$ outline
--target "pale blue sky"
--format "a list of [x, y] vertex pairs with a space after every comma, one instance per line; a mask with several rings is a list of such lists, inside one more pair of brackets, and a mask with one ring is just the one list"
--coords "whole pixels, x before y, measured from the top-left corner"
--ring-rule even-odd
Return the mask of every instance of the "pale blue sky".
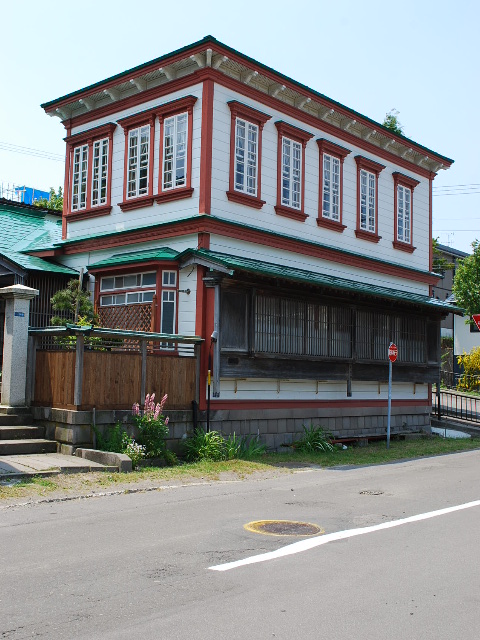
[[[63, 163], [5, 150], [5, 145], [16, 145], [63, 155], [65, 131], [57, 118], [49, 118], [38, 105], [191, 43], [209, 34], [243, 53], [380, 122], [391, 108], [396, 108], [406, 136], [456, 161], [450, 170], [440, 172], [434, 183], [434, 192], [447, 194], [434, 197], [434, 234], [443, 243], [468, 252], [472, 240], [480, 237], [480, 137], [478, 119], [480, 72], [480, 3], [476, 0], [404, 0], [396, 2], [342, 0], [242, 1], [236, 9], [234, 2], [184, 0], [177, 3], [147, 0], [141, 2], [100, 0], [61, 4], [52, 1], [18, 0], [2, 6], [2, 34], [0, 44], [3, 78], [0, 106], [0, 182], [13, 182], [43, 189], [63, 185]], [[440, 188], [452, 185], [469, 185], [455, 190]]]

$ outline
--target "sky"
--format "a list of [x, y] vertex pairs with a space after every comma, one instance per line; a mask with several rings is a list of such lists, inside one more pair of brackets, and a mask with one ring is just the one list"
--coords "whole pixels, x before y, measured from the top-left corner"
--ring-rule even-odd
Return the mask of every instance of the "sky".
[[178, 5], [155, 0], [142, 0], [141, 4], [123, 0], [88, 0], [60, 5], [50, 0], [20, 0], [3, 4], [0, 48], [3, 76], [0, 104], [0, 183], [32, 186], [46, 191], [64, 184], [65, 131], [58, 118], [46, 115], [39, 105], [179, 48], [209, 35], [380, 123], [391, 109], [397, 109], [405, 136], [455, 161], [448, 171], [440, 171], [433, 184], [433, 235], [443, 244], [468, 252], [472, 241], [480, 237], [480, 127], [477, 120], [480, 99], [480, 2], [476, 0], [404, 0], [400, 2], [344, 0], [242, 1], [236, 9], [233, 2], [184, 0]]

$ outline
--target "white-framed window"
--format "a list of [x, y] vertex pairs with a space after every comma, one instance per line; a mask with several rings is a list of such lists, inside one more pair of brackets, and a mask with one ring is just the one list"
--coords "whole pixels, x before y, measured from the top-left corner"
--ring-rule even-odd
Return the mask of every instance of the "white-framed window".
[[375, 204], [376, 200], [376, 175], [362, 168], [360, 171], [360, 229], [368, 232], [375, 233], [376, 231], [376, 208]]
[[128, 166], [127, 170], [128, 174], [127, 183], [127, 198], [133, 198], [148, 194], [149, 184], [150, 128], [149, 124], [141, 127], [130, 129], [128, 135]]
[[340, 159], [334, 156], [323, 154], [323, 200], [322, 213], [323, 217], [336, 221], [340, 221]]
[[302, 150], [302, 145], [299, 143], [286, 137], [282, 137], [282, 151], [281, 174], [282, 178], [281, 189], [281, 205], [301, 210], [301, 194]]
[[162, 290], [161, 307], [161, 333], [171, 334], [175, 333], [176, 301], [176, 290]]
[[175, 271], [162, 271], [162, 287], [176, 287], [177, 281], [177, 272]]
[[134, 304], [151, 303], [155, 294], [155, 289], [150, 291], [141, 291], [128, 293], [105, 295], [100, 296], [100, 306], [117, 306]]
[[122, 290], [130, 288], [140, 288], [156, 286], [156, 272], [148, 272], [146, 273], [137, 273], [119, 276], [112, 276], [102, 277], [100, 283], [100, 291], [107, 291]]
[[71, 210], [76, 211], [86, 209], [87, 203], [87, 184], [88, 162], [88, 144], [74, 148], [73, 155], [72, 188], [72, 199]]
[[104, 139], [95, 141], [93, 145], [92, 174], [92, 207], [104, 204], [107, 202], [108, 168], [109, 139], [105, 137]]
[[234, 188], [237, 191], [255, 196], [257, 195], [257, 177], [258, 155], [258, 139], [259, 127], [237, 116], [235, 130], [235, 147]]
[[187, 174], [187, 153], [188, 131], [188, 113], [184, 112], [164, 119], [164, 127], [163, 152], [163, 175], [162, 190], [166, 190], [186, 186]]
[[411, 241], [411, 210], [412, 194], [411, 189], [403, 185], [399, 184], [397, 187], [397, 240], [401, 242], [410, 243]]

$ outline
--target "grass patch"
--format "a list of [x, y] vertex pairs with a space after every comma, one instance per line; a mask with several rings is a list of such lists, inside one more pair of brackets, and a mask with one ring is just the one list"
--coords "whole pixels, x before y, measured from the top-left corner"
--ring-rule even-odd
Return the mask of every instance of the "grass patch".
[[171, 484], [224, 480], [242, 480], [252, 476], [263, 477], [270, 477], [285, 473], [290, 473], [297, 468], [312, 466], [321, 467], [380, 464], [405, 459], [411, 459], [445, 454], [469, 450], [480, 449], [480, 438], [462, 439], [445, 439], [438, 437], [425, 437], [416, 440], [400, 441], [392, 440], [388, 451], [385, 441], [371, 444], [363, 447], [348, 447], [345, 451], [336, 447], [332, 452], [310, 452], [290, 451], [286, 453], [267, 454], [252, 460], [226, 460], [220, 461], [202, 460], [197, 462], [180, 464], [173, 467], [151, 468], [141, 468], [127, 474], [102, 472], [61, 474], [49, 477], [37, 476], [25, 479], [11, 486], [0, 485], [0, 500], [13, 501], [24, 498], [58, 497], [120, 490], [139, 489]]

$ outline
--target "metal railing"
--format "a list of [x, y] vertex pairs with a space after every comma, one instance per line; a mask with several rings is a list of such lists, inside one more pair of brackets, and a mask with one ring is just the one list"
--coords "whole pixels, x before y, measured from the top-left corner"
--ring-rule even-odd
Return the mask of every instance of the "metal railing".
[[480, 397], [472, 396], [451, 391], [440, 390], [440, 392], [434, 392], [432, 400], [433, 408], [439, 420], [443, 417], [450, 417], [467, 421], [480, 423]]

